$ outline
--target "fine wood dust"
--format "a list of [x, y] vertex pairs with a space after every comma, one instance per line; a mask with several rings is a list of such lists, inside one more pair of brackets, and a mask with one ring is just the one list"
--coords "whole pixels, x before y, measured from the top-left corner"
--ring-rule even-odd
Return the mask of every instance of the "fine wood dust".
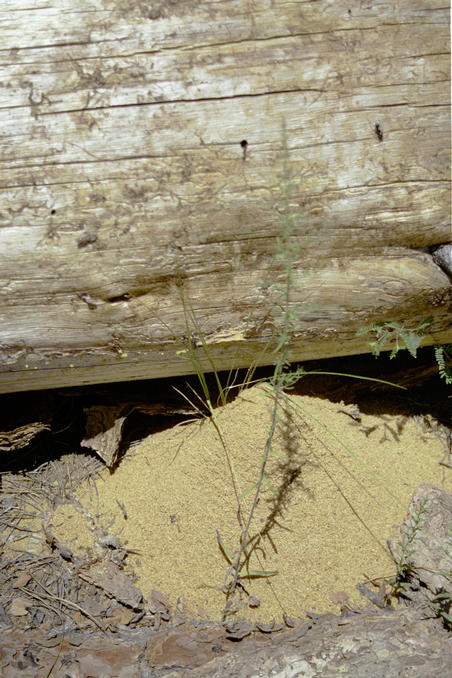
[[[317, 397], [290, 395], [290, 405], [281, 409], [266, 476], [250, 535], [262, 534], [248, 567], [254, 571], [277, 571], [276, 575], [242, 579], [251, 599], [244, 591], [237, 610], [241, 617], [259, 621], [280, 620], [284, 614], [302, 618], [308, 610], [339, 612], [339, 605], [332, 602], [330, 594], [346, 592], [350, 606], [370, 606], [354, 587], [362, 581], [392, 577], [396, 570], [385, 543], [405, 517], [412, 493], [424, 481], [452, 490], [452, 471], [438, 463], [444, 455], [444, 442], [431, 430], [422, 430], [418, 420], [397, 414], [361, 415], [354, 405], [345, 407]], [[245, 518], [252, 503], [270, 423], [271, 399], [265, 386], [254, 386], [228, 405], [215, 410], [215, 424], [207, 419], [153, 434], [128, 453], [112, 476], [106, 470], [97, 484], [97, 493], [87, 486], [80, 498], [84, 506], [101, 520], [114, 521], [109, 532], [116, 532], [126, 547], [139, 550], [140, 555], [130, 554], [128, 562], [146, 599], [155, 588], [175, 607], [178, 601], [185, 614], [220, 619], [226, 601], [223, 586], [230, 566], [217, 541], [217, 532], [231, 557], [237, 552], [241, 531], [237, 497]]]

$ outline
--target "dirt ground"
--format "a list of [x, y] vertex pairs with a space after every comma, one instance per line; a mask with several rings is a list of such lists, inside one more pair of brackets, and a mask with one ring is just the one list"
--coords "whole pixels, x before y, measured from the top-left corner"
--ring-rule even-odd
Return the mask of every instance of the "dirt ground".
[[[227, 604], [225, 589], [232, 579], [230, 564], [239, 549], [240, 536], [253, 501], [269, 429], [272, 398], [267, 386], [260, 384], [243, 391], [234, 401], [216, 409], [212, 418], [158, 419], [151, 433], [128, 447], [113, 472], [95, 463], [95, 474], [84, 474], [79, 465], [69, 484], [68, 477], [51, 481], [60, 487], [57, 501], [48, 481], [37, 510], [21, 515], [21, 551], [36, 559], [57, 558], [76, 564], [89, 584], [108, 590], [105, 580], [125, 572], [134, 585], [125, 592], [108, 591], [136, 610], [142, 593], [147, 613], [158, 600], [162, 611], [174, 610], [188, 618], [196, 617], [213, 621], [232, 615], [265, 625], [291, 618], [303, 618], [309, 610], [322, 613], [366, 607], [370, 604], [355, 587], [363, 583], [381, 599], [384, 581], [395, 576], [396, 568], [386, 542], [405, 518], [412, 494], [424, 481], [452, 492], [452, 473], [448, 402], [441, 396], [445, 411], [432, 404], [432, 392], [381, 390], [364, 381], [355, 389], [343, 386], [343, 378], [309, 378], [288, 394], [280, 412], [265, 479], [250, 532], [258, 542], [241, 574], [239, 587]], [[98, 573], [99, 545], [120, 555], [116, 570]], [[18, 481], [4, 475], [4, 489], [10, 497]], [[27, 620], [27, 604], [15, 619]], [[129, 623], [134, 612], [121, 616], [121, 623]], [[92, 605], [92, 619], [102, 613]], [[9, 541], [5, 541], [4, 554], [8, 556]]]
[[[429, 418], [385, 412], [384, 403], [375, 402], [373, 413], [360, 412], [358, 403], [342, 404], [322, 398], [292, 394], [281, 414], [267, 476], [250, 533], [265, 532], [249, 564], [249, 571], [275, 571], [275, 575], [244, 578], [246, 590], [235, 604], [241, 616], [262, 622], [281, 621], [283, 614], [302, 618], [308, 610], [338, 612], [343, 591], [352, 607], [367, 604], [355, 587], [364, 580], [380, 583], [396, 572], [385, 541], [404, 518], [413, 492], [424, 480], [452, 491], [452, 471], [439, 463], [445, 456], [447, 442], [444, 431]], [[228, 560], [218, 543], [217, 532], [229, 555], [234, 555], [239, 545], [241, 529], [236, 491], [245, 520], [251, 506], [270, 423], [271, 396], [264, 386], [255, 386], [215, 413], [215, 424], [210, 418], [155, 433], [141, 442], [125, 457], [113, 475], [103, 472], [94, 492], [93, 485], [81, 486], [80, 501], [90, 514], [109, 522], [109, 532], [116, 533], [127, 547], [139, 551], [128, 558], [139, 588], [147, 599], [154, 588], [160, 590], [173, 608], [178, 604], [188, 615], [220, 619], [226, 602], [222, 588], [228, 581]], [[70, 517], [66, 508], [60, 519], [64, 524], [65, 542], [76, 543], [84, 532], [84, 515], [74, 508]]]

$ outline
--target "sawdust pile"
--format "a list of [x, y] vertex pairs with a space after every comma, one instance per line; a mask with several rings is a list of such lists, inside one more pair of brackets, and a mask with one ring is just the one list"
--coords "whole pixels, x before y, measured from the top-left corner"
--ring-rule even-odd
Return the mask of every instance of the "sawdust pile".
[[[430, 419], [396, 414], [365, 414], [355, 405], [343, 405], [316, 397], [291, 395], [291, 406], [282, 409], [266, 478], [250, 534], [264, 533], [247, 569], [254, 572], [277, 572], [269, 576], [243, 577], [240, 599], [234, 600], [234, 611], [252, 621], [304, 616], [307, 610], [338, 612], [345, 599], [349, 607], [368, 605], [354, 587], [365, 579], [378, 583], [396, 572], [385, 542], [405, 517], [413, 490], [424, 481], [452, 490], [452, 477], [449, 468], [439, 464], [446, 452], [445, 432]], [[140, 551], [129, 555], [128, 567], [133, 569], [136, 586], [149, 598], [153, 589], [162, 592], [170, 605], [188, 615], [220, 619], [225, 605], [224, 585], [228, 580], [229, 559], [238, 549], [243, 518], [238, 510], [238, 496], [245, 520], [252, 503], [270, 423], [271, 401], [264, 386], [248, 389], [232, 403], [215, 411], [215, 420], [202, 420], [155, 433], [128, 452], [113, 475], [105, 470], [95, 488], [87, 484], [79, 493], [80, 501], [92, 517], [130, 549]], [[73, 545], [83, 530], [83, 511], [65, 523], [65, 542]], [[218, 535], [226, 552], [220, 548]]]

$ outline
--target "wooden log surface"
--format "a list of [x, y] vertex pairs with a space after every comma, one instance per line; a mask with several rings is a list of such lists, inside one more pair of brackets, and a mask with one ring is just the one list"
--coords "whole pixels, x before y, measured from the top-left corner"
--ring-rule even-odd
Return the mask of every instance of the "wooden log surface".
[[[0, 14], [0, 392], [175, 375], [194, 371], [187, 352], [188, 334], [199, 345], [203, 338], [218, 369], [249, 365], [282, 324], [277, 289], [266, 284], [284, 279], [284, 264], [275, 257], [275, 240], [283, 227], [275, 209], [281, 196], [282, 125], [285, 120], [290, 169], [297, 187], [290, 205], [298, 217], [291, 241], [300, 244], [290, 301], [299, 318], [292, 328], [291, 359], [298, 360], [367, 352], [369, 337], [356, 337], [358, 328], [389, 319], [411, 329], [428, 316], [435, 316], [423, 343], [452, 342], [450, 277], [432, 260], [431, 248], [450, 240], [450, 140], [449, 9], [439, 0], [281, 2], [277, 0], [226, 0], [216, 3], [125, 0], [26, 0], [4, 0]], [[194, 312], [198, 327], [187, 327], [184, 304]], [[197, 357], [207, 370], [210, 364], [201, 345]], [[271, 363], [275, 356], [267, 351], [260, 362]]]

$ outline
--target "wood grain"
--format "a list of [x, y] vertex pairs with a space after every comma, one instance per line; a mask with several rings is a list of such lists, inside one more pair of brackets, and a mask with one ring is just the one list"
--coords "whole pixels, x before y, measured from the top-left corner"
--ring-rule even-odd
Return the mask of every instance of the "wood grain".
[[[302, 245], [292, 303], [300, 305], [300, 322], [293, 334], [292, 357], [298, 360], [369, 351], [366, 339], [354, 336], [359, 327], [383, 320], [396, 320], [411, 328], [430, 314], [436, 318], [425, 343], [451, 341], [451, 280], [432, 260], [430, 248], [450, 240], [450, 94], [448, 10], [439, 0], [398, 0], [392, 3], [296, 2], [229, 0], [213, 3], [144, 2], [132, 0], [61, 0], [54, 6], [42, 0], [5, 0], [0, 17], [0, 392], [173, 375], [194, 371], [186, 352], [187, 332], [182, 299], [193, 308], [218, 369], [250, 364], [278, 327], [278, 313], [265, 283], [282, 275], [273, 251], [282, 225], [275, 212], [280, 190], [282, 120], [287, 128], [291, 168], [297, 188], [292, 207], [300, 213], [293, 239]], [[199, 359], [207, 369], [208, 361], [199, 349]], [[241, 141], [247, 140], [245, 159]]]

